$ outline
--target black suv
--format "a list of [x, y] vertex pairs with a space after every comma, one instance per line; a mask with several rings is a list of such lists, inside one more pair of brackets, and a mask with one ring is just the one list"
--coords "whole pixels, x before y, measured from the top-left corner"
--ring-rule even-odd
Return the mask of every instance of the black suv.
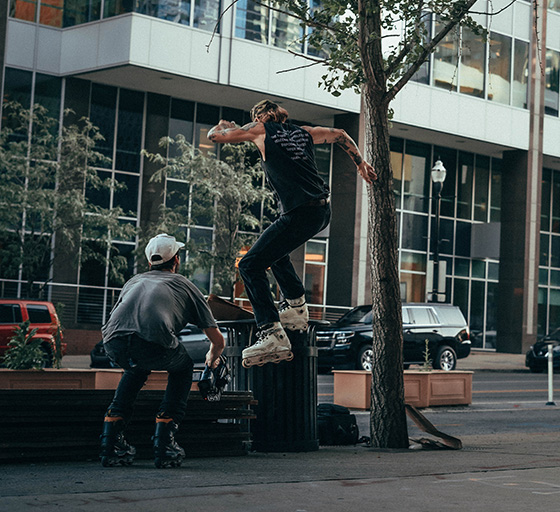
[[[468, 326], [459, 308], [449, 304], [406, 303], [402, 305], [403, 321], [403, 352], [405, 369], [412, 364], [423, 364], [425, 359], [426, 338], [428, 342], [429, 356], [435, 369], [452, 370], [456, 367], [457, 359], [464, 358], [470, 354], [471, 346]], [[348, 369], [371, 370], [372, 346], [372, 306], [364, 305], [353, 308], [328, 328], [323, 328], [317, 332], [318, 364], [320, 370], [333, 369]]]

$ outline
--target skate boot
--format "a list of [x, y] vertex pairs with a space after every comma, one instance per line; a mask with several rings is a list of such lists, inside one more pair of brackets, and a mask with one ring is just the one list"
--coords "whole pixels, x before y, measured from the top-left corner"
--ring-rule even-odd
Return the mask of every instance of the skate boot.
[[131, 465], [133, 461], [136, 451], [135, 447], [129, 444], [124, 437], [125, 422], [122, 417], [105, 417], [103, 431], [100, 437], [101, 443], [100, 459], [103, 466], [107, 467], [119, 465]]
[[224, 356], [220, 356], [220, 360], [218, 366], [212, 369], [207, 364], [198, 383], [198, 388], [203, 399], [209, 401], [220, 401], [222, 392], [231, 379], [228, 366]]
[[261, 366], [269, 362], [279, 363], [281, 361], [285, 360], [289, 361], [293, 359], [293, 355], [290, 342], [282, 326], [279, 322], [274, 322], [259, 329], [256, 334], [257, 340], [253, 345], [243, 350], [242, 357], [242, 365], [246, 368], [256, 365]]
[[185, 451], [175, 441], [174, 436], [178, 429], [178, 425], [174, 422], [172, 418], [158, 417], [156, 419], [155, 433], [153, 437], [154, 457], [155, 466], [158, 468], [177, 467], [181, 466], [183, 458], [185, 457]]
[[307, 305], [305, 301], [305, 295], [297, 299], [288, 299], [281, 302], [279, 306], [279, 315], [282, 326], [289, 330], [303, 332], [307, 330], [308, 326], [309, 315]]

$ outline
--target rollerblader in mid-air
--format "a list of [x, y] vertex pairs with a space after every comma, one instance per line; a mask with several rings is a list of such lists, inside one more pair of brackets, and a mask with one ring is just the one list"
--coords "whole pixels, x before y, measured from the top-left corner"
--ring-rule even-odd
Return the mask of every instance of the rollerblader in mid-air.
[[206, 359], [206, 364], [213, 369], [219, 362], [225, 343], [204, 297], [191, 281], [176, 272], [179, 262], [178, 251], [185, 246], [170, 235], [160, 234], [150, 240], [145, 250], [151, 271], [134, 276], [124, 286], [118, 300], [102, 330], [105, 350], [111, 359], [125, 370], [105, 417], [101, 441], [100, 459], [103, 466], [130, 465], [137, 451], [125, 440], [124, 431], [130, 419], [135, 399], [152, 370], [164, 370], [168, 372], [167, 388], [155, 419], [155, 432], [153, 438], [154, 460], [156, 467], [180, 466], [185, 453], [174, 438], [185, 412], [193, 377], [193, 362], [183, 345], [179, 343], [176, 335], [188, 322], [197, 325], [204, 331], [211, 343]]
[[[314, 154], [314, 144], [337, 143], [353, 160], [359, 173], [366, 182], [372, 183], [377, 177], [373, 167], [364, 160], [354, 140], [342, 129], [322, 127], [298, 126], [288, 121], [288, 111], [271, 101], [263, 100], [251, 109], [252, 122], [242, 127], [230, 122], [223, 120], [209, 131], [208, 138], [215, 143], [235, 143], [250, 141], [257, 145], [268, 182], [273, 189], [279, 202], [280, 214], [277, 220], [267, 228], [239, 263], [239, 270], [252, 306], [257, 325], [257, 342], [243, 351], [243, 365], [247, 367], [293, 359], [291, 345], [284, 328], [294, 331], [306, 331], [309, 317], [305, 297], [305, 289], [290, 260], [289, 254], [318, 233], [328, 225], [331, 214], [328, 186], [319, 175]], [[274, 303], [266, 273], [268, 267], [272, 270], [284, 298], [278, 311]]]

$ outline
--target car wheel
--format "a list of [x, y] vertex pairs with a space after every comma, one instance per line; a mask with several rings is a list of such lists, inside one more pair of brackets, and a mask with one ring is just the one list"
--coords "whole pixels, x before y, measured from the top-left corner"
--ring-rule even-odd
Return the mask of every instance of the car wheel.
[[360, 349], [358, 353], [357, 362], [357, 366], [356, 364], [358, 370], [363, 370], [371, 372], [372, 368], [372, 364], [373, 352], [372, 347], [367, 345], [363, 345]]
[[49, 348], [42, 344], [41, 348], [44, 354], [43, 361], [43, 368], [52, 368], [53, 366], [53, 356], [52, 352]]
[[455, 351], [451, 347], [447, 346], [441, 346], [438, 350], [433, 362], [434, 369], [442, 369], [440, 370], [450, 371], [455, 369], [457, 361], [457, 357]]

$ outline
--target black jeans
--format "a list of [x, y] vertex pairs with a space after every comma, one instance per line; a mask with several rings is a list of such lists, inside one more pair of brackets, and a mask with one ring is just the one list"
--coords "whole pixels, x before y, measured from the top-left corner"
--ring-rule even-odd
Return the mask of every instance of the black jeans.
[[266, 272], [269, 267], [274, 275], [284, 298], [289, 299], [299, 298], [305, 294], [305, 289], [290, 260], [289, 254], [327, 226], [330, 220], [331, 212], [329, 204], [318, 206], [301, 206], [280, 216], [273, 224], [266, 229], [239, 263], [239, 271], [244, 282], [246, 291], [254, 311], [257, 326], [279, 321], [279, 315], [272, 296]]
[[188, 398], [193, 378], [193, 362], [183, 345], [179, 344], [178, 348], [170, 349], [144, 340], [135, 335], [131, 335], [123, 337], [115, 338], [104, 344], [107, 353], [111, 359], [125, 370], [106, 415], [123, 417], [127, 423], [132, 415], [134, 403], [139, 392], [143, 386], [152, 370], [168, 372], [168, 383], [159, 410], [159, 414], [172, 418], [178, 425], [184, 417]]

